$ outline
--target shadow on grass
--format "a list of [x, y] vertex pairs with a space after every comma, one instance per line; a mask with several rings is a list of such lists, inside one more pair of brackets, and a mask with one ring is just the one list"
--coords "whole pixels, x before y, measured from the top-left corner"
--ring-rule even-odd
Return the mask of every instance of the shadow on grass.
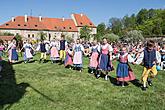
[[17, 103], [22, 97], [23, 99], [24, 94], [27, 92], [26, 89], [28, 87], [32, 88], [34, 91], [41, 95], [48, 100], [52, 102], [56, 102], [55, 101], [39, 91], [40, 90], [35, 89], [34, 87], [27, 83], [22, 82], [22, 83], [17, 84], [15, 76], [15, 71], [12, 66], [12, 65], [5, 61], [1, 61], [0, 63], [2, 66], [3, 67], [1, 72], [0, 73], [0, 110], [6, 110], [11, 108], [13, 104]]
[[55, 101], [46, 95], [41, 92], [32, 86], [30, 84], [29, 87], [42, 96], [48, 100], [54, 103], [55, 103]]
[[9, 109], [12, 105], [20, 100], [24, 95], [26, 91], [26, 88], [30, 85], [27, 83], [23, 83], [17, 84], [16, 81], [15, 75], [15, 71], [12, 66], [13, 65], [7, 64], [9, 63], [5, 61], [1, 61], [3, 62], [0, 62], [2, 66], [3, 67], [1, 72], [0, 73], [0, 109], [5, 109], [3, 110]]

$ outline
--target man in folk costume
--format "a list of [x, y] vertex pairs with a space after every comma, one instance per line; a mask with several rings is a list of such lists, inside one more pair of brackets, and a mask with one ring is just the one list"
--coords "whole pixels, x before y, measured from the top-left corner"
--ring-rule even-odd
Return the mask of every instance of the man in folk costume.
[[42, 42], [38, 45], [37, 50], [40, 50], [41, 54], [40, 60], [39, 62], [40, 64], [43, 59], [44, 59], [44, 64], [46, 61], [46, 46], [44, 42], [45, 41], [40, 41]]
[[63, 63], [66, 55], [66, 51], [64, 50], [66, 50], [67, 42], [65, 39], [65, 35], [61, 35], [60, 46], [60, 57], [61, 63]]
[[[140, 64], [143, 63], [144, 68], [143, 73], [141, 79], [143, 83], [143, 85], [142, 90], [146, 91], [147, 85], [147, 81], [149, 86], [153, 85], [152, 84], [152, 82], [151, 78], [154, 78], [157, 74], [156, 64], [161, 62], [161, 58], [159, 56], [160, 53], [154, 49], [155, 45], [155, 42], [151, 40], [147, 42], [147, 46], [142, 53], [141, 53], [136, 62], [136, 64]], [[151, 75], [150, 73], [151, 71]]]

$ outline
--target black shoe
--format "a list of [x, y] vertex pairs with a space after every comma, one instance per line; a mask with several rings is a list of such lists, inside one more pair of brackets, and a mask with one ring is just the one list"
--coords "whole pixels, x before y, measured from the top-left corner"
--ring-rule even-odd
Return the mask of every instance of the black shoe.
[[96, 74], [96, 75], [97, 80], [100, 76], [100, 74]]
[[43, 63], [46, 63], [46, 60], [44, 60]]
[[146, 91], [147, 87], [142, 87], [142, 91]]
[[152, 81], [147, 81], [149, 86], [152, 86]]
[[42, 59], [41, 60], [40, 58], [39, 63], [41, 63]]

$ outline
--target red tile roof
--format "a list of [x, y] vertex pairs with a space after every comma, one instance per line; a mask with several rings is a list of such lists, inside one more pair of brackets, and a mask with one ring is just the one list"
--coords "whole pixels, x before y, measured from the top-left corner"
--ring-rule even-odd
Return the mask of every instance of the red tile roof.
[[39, 17], [32, 17], [28, 16], [28, 20], [29, 21], [25, 22], [25, 17], [23, 16], [19, 16], [15, 18], [14, 17], [14, 21], [13, 23], [11, 19], [9, 22], [8, 22], [0, 26], [0, 29], [19, 29], [40, 30], [45, 30], [60, 31], [65, 31], [63, 32], [67, 31], [76, 32], [78, 31], [77, 28], [74, 23], [72, 19], [64, 19], [64, 22], [63, 19], [55, 18], [42, 18], [42, 21], [39, 21]]
[[15, 36], [0, 36], [0, 39], [4, 41], [9, 41], [13, 40]]
[[87, 26], [92, 27], [96, 27], [86, 15], [82, 14], [73, 14], [74, 17], [77, 23], [77, 26], [80, 27]]
[[[69, 19], [55, 18], [42, 18], [41, 22], [40, 20], [39, 22], [39, 17], [37, 17], [27, 16], [28, 19], [26, 23], [25, 21], [25, 17], [23, 16], [18, 16], [13, 19], [15, 21], [11, 22], [13, 21], [11, 20], [6, 23], [2, 25], [0, 25], [0, 29], [16, 29], [21, 30], [19, 29], [26, 30], [42, 30], [55, 31], [72, 32], [78, 32], [78, 30], [75, 23], [74, 23], [73, 19]], [[81, 27], [86, 25], [90, 27], [96, 27], [90, 20], [86, 15], [77, 14], [73, 14], [78, 25], [78, 27]]]

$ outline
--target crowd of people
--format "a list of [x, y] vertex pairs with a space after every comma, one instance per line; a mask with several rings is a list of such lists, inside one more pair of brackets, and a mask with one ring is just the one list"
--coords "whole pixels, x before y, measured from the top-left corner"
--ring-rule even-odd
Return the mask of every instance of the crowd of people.
[[[107, 38], [103, 38], [101, 43], [96, 40], [92, 42], [85, 42], [78, 38], [75, 42], [67, 42], [63, 34], [60, 41], [54, 39], [50, 41], [46, 41], [42, 40], [37, 44], [33, 45], [29, 40], [24, 41], [22, 46], [18, 51], [17, 47], [17, 43], [15, 39], [7, 44], [0, 43], [0, 60], [2, 60], [2, 57], [5, 51], [8, 53], [8, 60], [10, 64], [15, 63], [18, 59], [18, 52], [23, 52], [24, 63], [28, 63], [32, 59], [36, 52], [40, 53], [39, 63], [46, 63], [48, 59], [47, 57], [49, 53], [51, 62], [52, 63], [58, 63], [63, 64], [67, 68], [73, 69], [82, 72], [83, 70], [83, 56], [89, 57], [89, 73], [94, 74], [98, 79], [102, 74], [105, 80], [109, 80], [109, 72], [116, 70], [116, 75], [117, 84], [124, 87], [125, 82], [132, 81], [136, 79], [135, 75], [133, 71], [130, 66], [130, 62], [134, 65], [140, 65], [140, 64], [144, 66], [144, 68], [141, 79], [142, 83], [142, 90], [146, 90], [148, 84], [150, 87], [152, 84], [152, 80], [157, 74], [157, 70], [165, 70], [165, 44], [160, 44], [150, 40], [146, 42], [131, 43], [115, 42], [108, 42]], [[112, 61], [117, 61], [119, 62], [116, 68], [113, 66]]]

